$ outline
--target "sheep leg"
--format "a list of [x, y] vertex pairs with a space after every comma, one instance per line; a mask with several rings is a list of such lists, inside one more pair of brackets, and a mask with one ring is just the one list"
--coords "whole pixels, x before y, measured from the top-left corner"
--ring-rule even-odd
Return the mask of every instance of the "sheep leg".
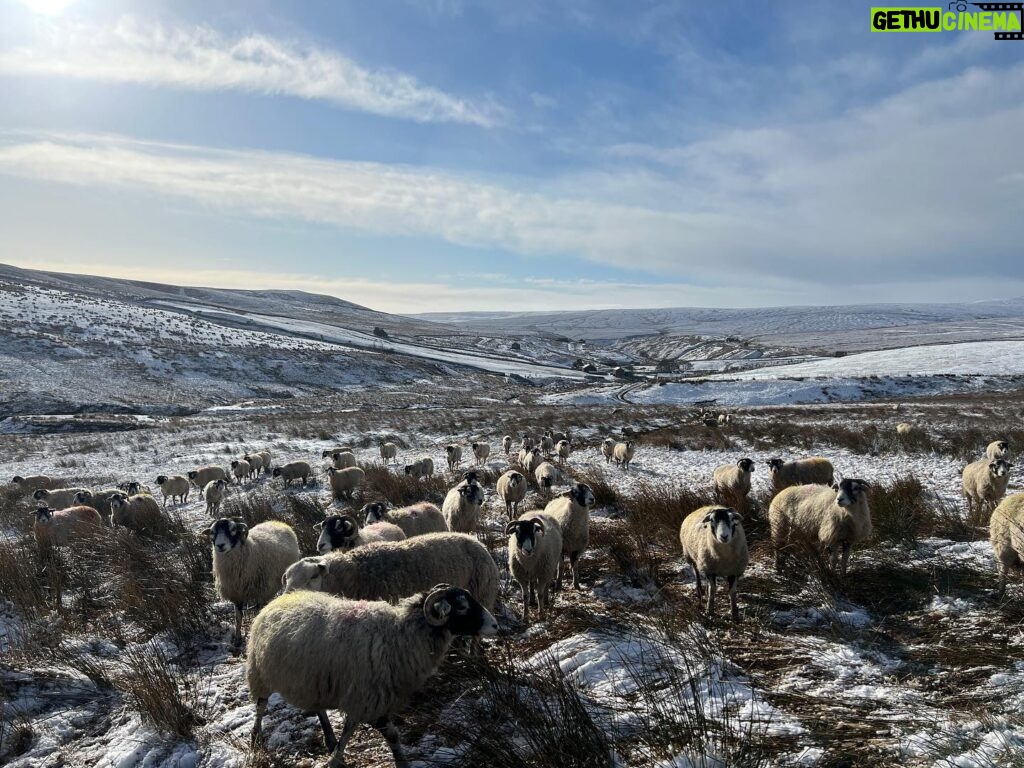
[[528, 616], [530, 600], [529, 598], [530, 594], [530, 589], [528, 585], [521, 582], [517, 582], [522, 590], [523, 598], [523, 621], [528, 624]]
[[391, 749], [396, 764], [396, 768], [405, 768], [407, 763], [401, 743], [399, 731], [390, 718], [383, 718], [373, 725], [381, 732]]
[[998, 597], [1003, 597], [1005, 593], [1007, 584], [1007, 565], [997, 558], [996, 564], [998, 577], [996, 595]]
[[578, 591], [581, 589], [579, 582], [579, 571], [578, 562], [580, 554], [579, 552], [574, 552], [570, 554], [570, 563], [572, 571], [573, 588]]
[[700, 573], [696, 565], [693, 561], [689, 561], [689, 563], [693, 569], [695, 577], [695, 583], [696, 597], [698, 602], [703, 598], [703, 590], [701, 580]]
[[562, 588], [563, 571], [564, 563], [564, 556], [560, 554], [556, 574], [556, 579], [555, 590], [559, 592]]
[[235, 602], [235, 627], [233, 637], [233, 646], [237, 648], [241, 646], [243, 613], [241, 604]]
[[530, 605], [538, 605], [538, 600], [534, 582], [530, 582], [529, 587], [529, 597]]
[[708, 574], [708, 595], [706, 607], [706, 616], [711, 619], [714, 615], [714, 610], [718, 581], [716, 575]]
[[846, 578], [851, 546], [849, 542], [845, 541], [842, 544], [841, 569], [841, 574], [843, 579]]
[[541, 620], [544, 620], [546, 615], [546, 609], [550, 603], [550, 585], [546, 583], [541, 590], [539, 596], [539, 615]]
[[256, 704], [256, 714], [251, 739], [251, 746], [254, 747], [263, 743], [262, 720], [268, 708], [268, 698], [258, 698]]
[[333, 751], [337, 745], [337, 741], [332, 726], [325, 710], [319, 710], [316, 712], [324, 737], [325, 745], [329, 753]]
[[726, 578], [728, 584], [732, 619], [734, 623], [739, 623], [740, 619], [739, 615], [737, 595], [738, 578], [734, 574]]
[[328, 764], [328, 768], [345, 768], [344, 754], [344, 750], [347, 744], [358, 724], [353, 718], [346, 716], [341, 735], [333, 749]]

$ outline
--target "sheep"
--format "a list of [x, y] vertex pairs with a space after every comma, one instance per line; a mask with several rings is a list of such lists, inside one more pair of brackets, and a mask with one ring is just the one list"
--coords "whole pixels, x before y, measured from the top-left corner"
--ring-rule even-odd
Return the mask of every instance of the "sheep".
[[345, 469], [355, 467], [357, 466], [357, 462], [353, 453], [349, 452], [339, 452], [332, 454], [332, 466], [336, 469]]
[[328, 466], [327, 472], [332, 492], [332, 496], [335, 500], [352, 499], [354, 491], [362, 484], [365, 478], [365, 471], [358, 467], [351, 467], [343, 469], [337, 469]]
[[153, 533], [164, 527], [164, 520], [156, 501], [150, 494], [141, 494], [129, 496], [122, 491], [110, 498], [110, 504], [112, 513], [111, 520], [112, 525], [124, 527], [137, 533]]
[[917, 430], [914, 424], [907, 422], [902, 422], [896, 425], [896, 431], [897, 435], [903, 437], [910, 436], [916, 433]]
[[571, 445], [569, 441], [564, 438], [556, 443], [555, 447], [555, 451], [558, 457], [560, 463], [564, 465], [568, 460], [571, 454]]
[[460, 533], [431, 533], [397, 542], [382, 542], [344, 552], [335, 551], [323, 556], [305, 558], [289, 566], [283, 577], [286, 592], [304, 589], [327, 592], [352, 599], [396, 601], [423, 590], [436, 583], [447, 582], [466, 589], [489, 610], [493, 609], [499, 590], [499, 573], [494, 560], [487, 548], [473, 536]]
[[531, 451], [535, 446], [535, 442], [526, 432], [522, 436], [520, 446], [522, 450]]
[[481, 466], [485, 464], [490, 452], [490, 447], [488, 443], [480, 442], [473, 442], [471, 445], [477, 464]]
[[813, 484], [793, 486], [783, 490], [773, 499], [769, 508], [769, 527], [776, 551], [775, 569], [781, 572], [786, 548], [793, 543], [819, 548], [831, 554], [831, 563], [834, 571], [840, 547], [842, 553], [841, 576], [845, 578], [852, 545], [870, 538], [872, 527], [868, 498], [868, 484], [863, 480], [847, 478], [828, 487]]
[[363, 506], [359, 513], [363, 516], [364, 525], [370, 525], [379, 522], [389, 522], [396, 525], [410, 538], [430, 533], [441, 533], [448, 532], [448, 527], [443, 514], [437, 506], [426, 501], [400, 508], [389, 508], [385, 502], [372, 502]]
[[834, 477], [834, 469], [832, 463], [820, 456], [786, 462], [779, 458], [769, 459], [766, 463], [769, 468], [775, 490], [782, 490], [792, 486], [805, 484], [832, 485]]
[[559, 561], [557, 577], [557, 588], [561, 589], [563, 573], [563, 558], [568, 555], [572, 571], [573, 587], [579, 591], [578, 559], [589, 544], [589, 509], [595, 505], [595, 497], [590, 487], [582, 483], [574, 483], [570, 490], [549, 502], [544, 509], [544, 514], [550, 516], [558, 523], [562, 537], [562, 551]]
[[432, 477], [434, 472], [434, 466], [433, 459], [429, 457], [424, 457], [412, 464], [404, 466], [405, 474], [418, 479], [425, 477]]
[[227, 485], [226, 481], [222, 479], [218, 479], [207, 484], [203, 490], [203, 496], [206, 503], [206, 514], [213, 517], [218, 514], [226, 492]]
[[562, 482], [561, 472], [550, 462], [544, 461], [534, 470], [534, 476], [538, 486], [541, 490], [549, 493], [553, 486]]
[[198, 490], [202, 490], [209, 482], [219, 479], [229, 480], [228, 475], [222, 467], [218, 466], [205, 466], [187, 473], [187, 477], [194, 483]]
[[[156, 484], [159, 486], [163, 496], [163, 505], [165, 509], [168, 497], [172, 498], [172, 504], [176, 498], [182, 503], [187, 503], [191, 488], [189, 479], [181, 475], [170, 476], [160, 475], [156, 478]], [[131, 483], [128, 489], [128, 495], [136, 495], [131, 493]]]
[[541, 439], [540, 446], [541, 450], [546, 454], [551, 454], [554, 450], [555, 441], [552, 438], [550, 429], [544, 433]]
[[140, 482], [132, 480], [121, 483], [118, 484], [117, 488], [123, 491], [129, 496], [143, 494], [153, 495], [149, 486], [143, 486]]
[[271, 451], [264, 450], [255, 455], [260, 455], [262, 462], [262, 469], [264, 474], [268, 474], [271, 470]]
[[[495, 617], [465, 590], [442, 583], [408, 597], [395, 606], [382, 602], [355, 602], [313, 592], [288, 593], [271, 602], [254, 620], [246, 666], [247, 684], [256, 709], [252, 738], [253, 746], [262, 745], [262, 723], [271, 693], [278, 692], [284, 700], [303, 711], [316, 711], [333, 766], [344, 765], [344, 750], [358, 724], [371, 724], [384, 735], [398, 767], [407, 765], [397, 729], [391, 719], [430, 678], [442, 662], [455, 636], [487, 636], [499, 631]], [[336, 739], [326, 712], [331, 707], [346, 713], [341, 737]]]
[[462, 458], [462, 450], [460, 446], [451, 444], [445, 447], [446, 457], [449, 471], [454, 472], [461, 462]]
[[636, 443], [632, 440], [627, 440], [616, 444], [613, 451], [613, 459], [624, 471], [628, 469], [631, 462], [634, 456]]
[[613, 459], [616, 442], [613, 438], [609, 437], [601, 443], [601, 450], [606, 460], [606, 463], [610, 463]]
[[354, 453], [352, 446], [339, 446], [334, 448], [329, 449], [325, 449], [322, 453], [322, 458], [326, 458], [331, 457], [336, 453]]
[[91, 531], [98, 530], [102, 523], [101, 516], [95, 508], [85, 505], [78, 505], [58, 510], [45, 506], [40, 507], [35, 511], [34, 535], [39, 548], [67, 545], [71, 540]]
[[73, 488], [62, 488], [53, 490], [42, 488], [35, 490], [32, 495], [33, 500], [37, 502], [39, 506], [48, 506], [57, 509], [62, 509], [74, 506], [76, 495], [82, 492], [88, 492], [88, 489], [81, 487], [75, 487]]
[[706, 614], [709, 618], [714, 617], [714, 607], [718, 578], [725, 578], [728, 585], [732, 620], [738, 623], [737, 585], [748, 564], [749, 558], [746, 539], [740, 515], [731, 508], [719, 506], [704, 506], [690, 513], [681, 524], [679, 537], [684, 559], [694, 570], [697, 599], [699, 603], [703, 596], [701, 573], [709, 581]]
[[533, 474], [538, 466], [543, 462], [543, 458], [541, 449], [535, 447], [526, 453], [525, 457], [521, 463], [525, 471], [530, 474]]
[[513, 442], [513, 438], [509, 435], [505, 435], [502, 440], [502, 445], [504, 453], [507, 457], [510, 453]]
[[235, 625], [232, 640], [235, 647], [241, 647], [243, 609], [248, 603], [259, 607], [267, 603], [277, 592], [287, 569], [301, 558], [297, 537], [291, 527], [279, 521], [266, 521], [250, 528], [239, 519], [219, 518], [201, 533], [211, 540], [216, 591], [222, 599], [233, 603], [235, 610]]
[[472, 533], [476, 530], [479, 517], [480, 509], [485, 500], [483, 488], [474, 479], [463, 481], [448, 492], [443, 502], [442, 511], [449, 530], [453, 532]]
[[716, 497], [721, 501], [726, 501], [738, 505], [744, 504], [747, 496], [751, 489], [751, 478], [755, 465], [752, 459], [742, 458], [734, 464], [721, 465], [714, 470], [712, 480]]
[[245, 454], [242, 459], [250, 464], [251, 472], [251, 476], [255, 479], [259, 476], [263, 467], [263, 459], [261, 455], [257, 454]]
[[347, 551], [358, 546], [380, 541], [400, 541], [406, 539], [405, 533], [396, 525], [386, 522], [379, 522], [361, 528], [356, 518], [351, 515], [341, 515], [335, 514], [329, 516], [322, 522], [315, 525], [313, 529], [320, 532], [317, 544], [317, 553], [322, 554], [335, 550]]
[[731, 423], [732, 420], [730, 415], [726, 413], [720, 413], [717, 417], [717, 426], [725, 426]]
[[1010, 470], [1013, 465], [1004, 459], [994, 459], [984, 458], [966, 465], [962, 473], [962, 490], [969, 516], [977, 513], [982, 515], [996, 505], [1005, 494], [1008, 485]]
[[91, 507], [96, 509], [105, 525], [109, 527], [112, 515], [111, 500], [114, 495], [120, 492], [116, 487], [95, 492], [89, 491], [81, 491], [76, 494], [74, 500], [74, 505]]
[[518, 471], [510, 470], [499, 477], [496, 484], [496, 493], [504, 502], [507, 516], [510, 521], [518, 514], [519, 505], [524, 501], [528, 491], [528, 484], [525, 476]]
[[1000, 439], [992, 442], [986, 447], [985, 456], [991, 459], [1010, 459], [1010, 453], [1008, 441]]
[[397, 465], [398, 446], [392, 442], [379, 442], [379, 452], [381, 458], [384, 462], [386, 466], [391, 460]]
[[1004, 498], [992, 513], [990, 521], [990, 537], [998, 573], [998, 584], [997, 591], [1000, 596], [1005, 593], [1008, 570], [1013, 567], [1020, 568], [1024, 563], [1024, 493], [1016, 493]]
[[12, 479], [11, 484], [18, 488], [22, 494], [31, 493], [38, 489], [51, 489], [56, 482], [48, 476], [44, 475], [37, 475], [24, 477], [16, 474]]
[[544, 620], [547, 608], [551, 605], [550, 587], [557, 575], [562, 553], [562, 537], [559, 525], [551, 516], [530, 512], [507, 524], [505, 532], [509, 538], [508, 549], [508, 564], [512, 577], [519, 585], [523, 594], [523, 622], [529, 624], [529, 604], [537, 600], [540, 619]]
[[232, 460], [230, 463], [233, 475], [240, 486], [245, 478], [246, 480], [252, 473], [251, 465], [246, 460]]
[[285, 487], [289, 486], [291, 481], [301, 478], [303, 488], [306, 484], [308, 479], [313, 473], [309, 463], [304, 461], [294, 461], [274, 468], [272, 472], [273, 477], [281, 477]]
[[551, 437], [557, 447], [557, 442], [563, 441], [570, 442], [570, 437], [568, 432], [562, 432], [550, 430]]

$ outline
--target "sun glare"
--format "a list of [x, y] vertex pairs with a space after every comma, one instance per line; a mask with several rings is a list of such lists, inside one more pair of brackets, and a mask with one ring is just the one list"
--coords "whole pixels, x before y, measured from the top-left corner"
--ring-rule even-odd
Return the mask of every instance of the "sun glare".
[[76, 0], [19, 0], [20, 3], [35, 13], [50, 16], [56, 16], [63, 12], [66, 8], [73, 4]]

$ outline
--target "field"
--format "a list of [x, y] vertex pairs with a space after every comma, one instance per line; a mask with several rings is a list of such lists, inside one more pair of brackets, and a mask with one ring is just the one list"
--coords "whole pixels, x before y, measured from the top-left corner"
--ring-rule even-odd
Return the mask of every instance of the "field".
[[[563, 766], [1015, 766], [1024, 754], [1024, 602], [1019, 583], [998, 598], [986, 525], [966, 518], [959, 492], [959, 469], [996, 435], [1024, 444], [1024, 399], [1017, 393], [936, 395], [904, 401], [897, 413], [889, 402], [731, 407], [732, 425], [708, 428], [691, 407], [654, 403], [552, 404], [550, 391], [495, 382], [490, 390], [461, 386], [362, 389], [331, 396], [255, 402], [182, 416], [157, 416], [123, 431], [5, 435], [5, 475], [47, 472], [71, 483], [99, 487], [133, 477], [143, 481], [267, 448], [276, 461], [318, 458], [323, 447], [351, 441], [369, 478], [354, 502], [440, 500], [456, 477], [415, 482], [379, 464], [376, 442], [388, 438], [401, 445], [400, 462], [430, 454], [441, 468], [444, 444], [485, 440], [493, 447], [484, 482], [488, 496], [479, 533], [501, 570], [500, 636], [485, 642], [482, 659], [455, 650], [398, 722], [414, 765]], [[0, 759], [11, 766], [308, 766], [323, 764], [324, 752], [317, 722], [274, 697], [266, 720], [267, 746], [253, 753], [247, 745], [254, 712], [244, 680], [244, 657], [230, 652], [231, 607], [214, 596], [202, 501], [170, 506], [165, 527], [142, 536], [119, 531], [43, 557], [32, 540], [29, 503], [7, 490], [0, 501], [0, 581], [3, 585]], [[566, 474], [591, 485], [598, 499], [591, 516], [591, 545], [582, 560], [582, 590], [559, 592], [549, 620], [523, 625], [519, 592], [508, 578], [503, 509], [493, 481], [509, 465], [499, 448], [502, 434], [540, 433], [548, 426], [569, 431], [576, 447]], [[777, 575], [764, 517], [770, 497], [764, 461], [815, 453], [831, 458], [841, 475], [870, 481], [875, 534], [854, 556], [845, 583], [814, 558]], [[679, 556], [678, 527], [684, 514], [711, 500], [710, 470], [744, 456], [756, 460], [755, 487], [743, 518], [753, 561], [740, 585], [741, 623], [729, 622], [719, 599], [719, 615], [705, 618], [693, 595], [693, 575]], [[269, 478], [231, 489], [226, 511], [252, 522], [275, 517], [294, 525], [305, 553], [314, 549], [314, 525], [333, 504], [321, 474], [311, 487], [285, 489]], [[360, 727], [347, 751], [349, 766], [386, 765], [390, 753], [376, 730]], [[629, 473], [604, 463], [598, 443], [626, 433], [638, 440], [637, 456]], [[924, 427], [915, 435], [897, 437], [894, 424], [906, 420]], [[540, 509], [546, 500], [533, 488], [527, 506]]]

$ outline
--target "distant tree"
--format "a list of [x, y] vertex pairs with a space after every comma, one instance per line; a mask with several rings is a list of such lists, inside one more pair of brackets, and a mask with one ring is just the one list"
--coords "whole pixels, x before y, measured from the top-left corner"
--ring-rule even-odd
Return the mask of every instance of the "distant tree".
[[510, 345], [510, 349], [513, 351], [521, 351], [521, 346], [519, 342], [514, 342]]
[[379, 327], [375, 327], [373, 330], [373, 334], [378, 337], [388, 339], [389, 335], [383, 328]]

